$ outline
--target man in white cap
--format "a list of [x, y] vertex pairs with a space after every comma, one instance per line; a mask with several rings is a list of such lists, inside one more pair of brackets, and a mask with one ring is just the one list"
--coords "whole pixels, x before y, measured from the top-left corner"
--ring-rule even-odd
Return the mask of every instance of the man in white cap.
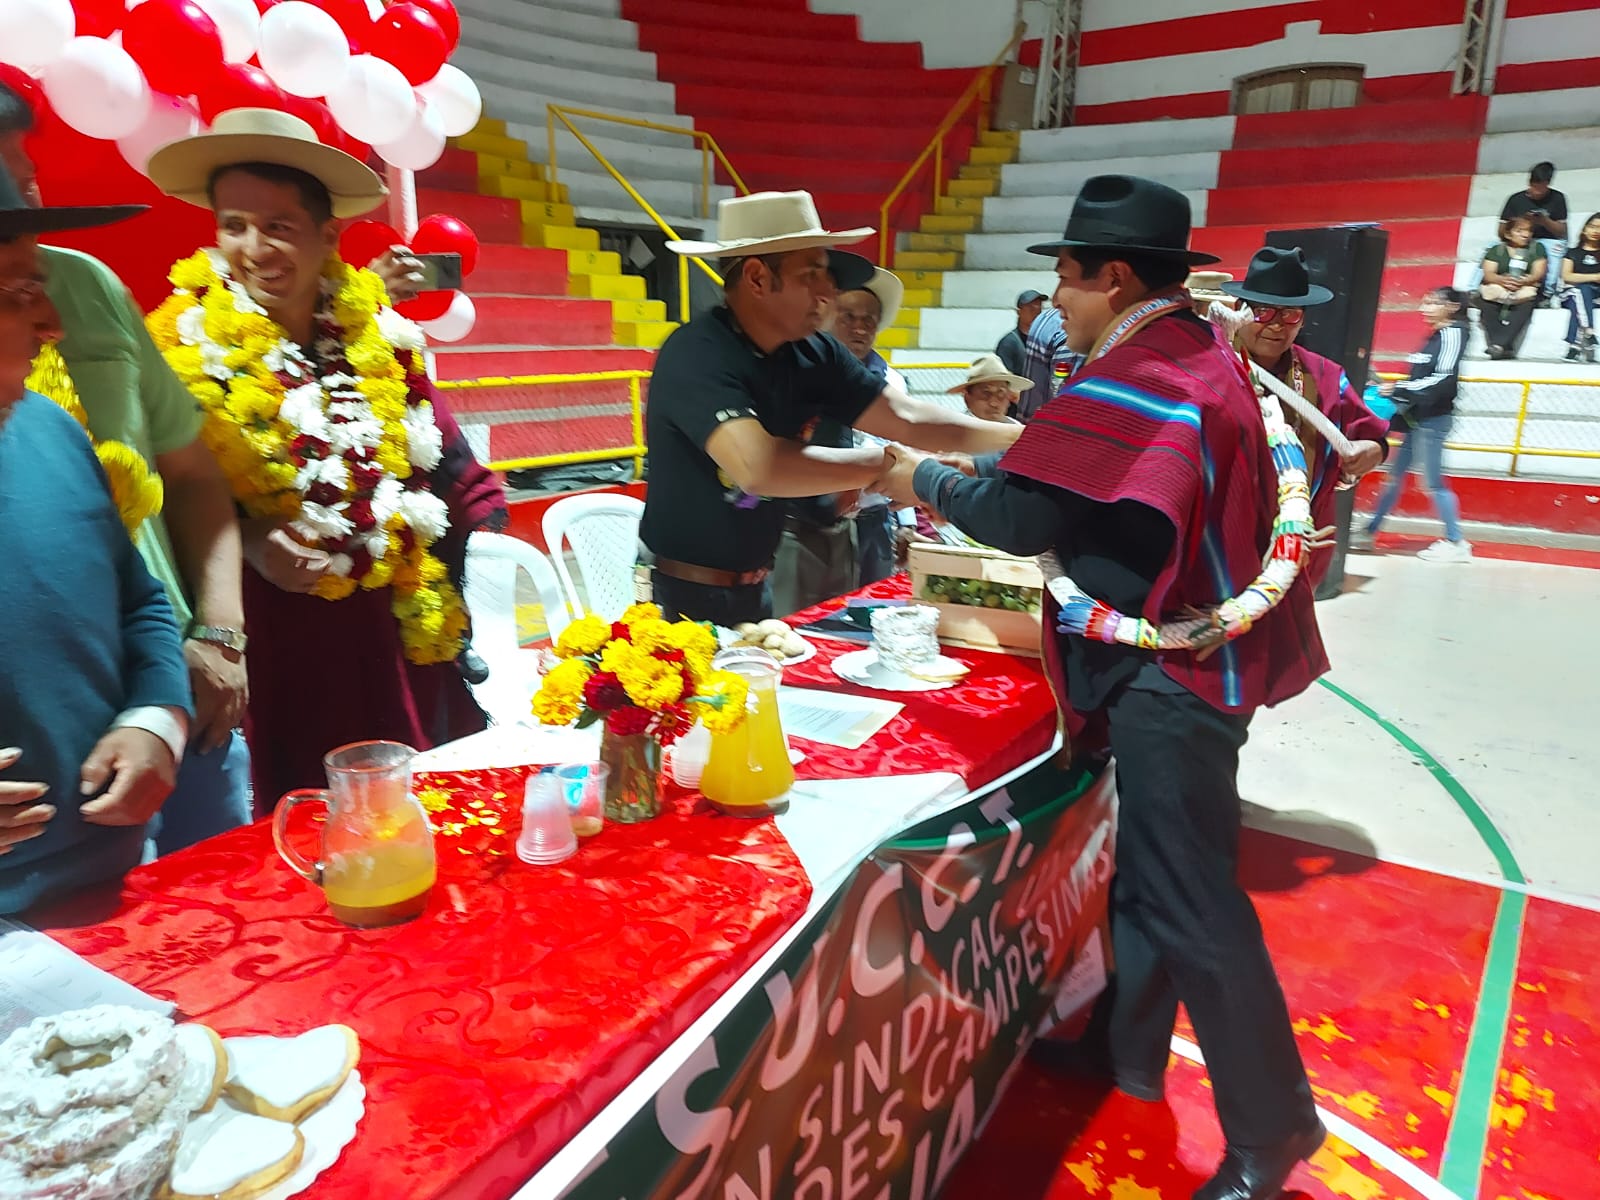
[[1006, 449], [1019, 432], [918, 400], [876, 376], [835, 337], [820, 332], [838, 291], [859, 288], [872, 280], [872, 264], [832, 248], [870, 236], [868, 227], [836, 232], [823, 228], [809, 193], [791, 192], [734, 197], [719, 204], [719, 241], [668, 243], [676, 253], [720, 259], [726, 302], [674, 332], [658, 355], [646, 418], [652, 472], [640, 537], [654, 558], [656, 601], [670, 614], [732, 625], [772, 615], [770, 575], [783, 526], [784, 510], [770, 499], [857, 491], [870, 486], [887, 465], [881, 447], [835, 448], [811, 444], [811, 435], [823, 417], [923, 449], [984, 453]]

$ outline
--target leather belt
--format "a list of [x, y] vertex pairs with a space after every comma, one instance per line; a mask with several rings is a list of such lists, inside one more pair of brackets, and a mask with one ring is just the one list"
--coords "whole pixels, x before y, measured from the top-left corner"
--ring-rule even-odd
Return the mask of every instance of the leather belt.
[[658, 572], [681, 581], [715, 587], [732, 587], [756, 585], [765, 581], [772, 572], [771, 566], [749, 571], [739, 572], [710, 568], [657, 557], [653, 568]]

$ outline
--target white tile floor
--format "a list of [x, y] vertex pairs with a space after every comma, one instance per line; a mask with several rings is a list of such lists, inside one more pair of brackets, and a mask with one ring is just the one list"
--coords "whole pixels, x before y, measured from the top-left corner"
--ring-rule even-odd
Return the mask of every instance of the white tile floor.
[[[1317, 606], [1333, 668], [1328, 678], [1406, 731], [1468, 790], [1502, 833], [1531, 885], [1600, 898], [1600, 587], [1600, 571], [1479, 559], [1468, 566], [1431, 566], [1405, 554], [1351, 557], [1345, 595]], [[1380, 726], [1323, 687], [1258, 716], [1244, 755], [1241, 782], [1250, 824], [1453, 873], [1499, 875], [1493, 856], [1442, 785]]]

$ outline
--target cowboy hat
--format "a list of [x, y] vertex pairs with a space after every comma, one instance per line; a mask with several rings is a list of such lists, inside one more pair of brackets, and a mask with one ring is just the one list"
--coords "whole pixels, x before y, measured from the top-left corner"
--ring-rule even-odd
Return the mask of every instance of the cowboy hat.
[[947, 390], [947, 394], [963, 394], [971, 387], [985, 382], [1004, 381], [1014, 392], [1019, 393], [1032, 387], [1034, 383], [1027, 378], [1011, 374], [997, 354], [985, 354], [974, 361], [969, 368], [967, 378], [961, 383]]
[[35, 207], [27, 202], [9, 171], [0, 164], [0, 238], [8, 239], [103, 226], [122, 220], [147, 210], [145, 205]]
[[367, 213], [381, 203], [388, 191], [377, 174], [354, 157], [320, 142], [310, 124], [289, 114], [270, 109], [239, 108], [218, 115], [209, 132], [187, 137], [160, 147], [148, 160], [146, 174], [164, 193], [198, 206], [210, 209], [209, 185], [217, 170], [238, 164], [260, 162], [295, 169], [315, 178], [329, 191], [334, 217], [345, 218]]
[[1193, 266], [1219, 262], [1219, 257], [1188, 250], [1191, 227], [1191, 207], [1183, 193], [1152, 180], [1126, 175], [1101, 175], [1087, 179], [1079, 193], [1061, 239], [1029, 246], [1028, 252], [1055, 258], [1062, 249], [1081, 248], [1180, 258]]
[[881, 309], [878, 327], [884, 329], [892, 325], [903, 303], [904, 285], [897, 275], [881, 267], [871, 267], [871, 273], [865, 281], [848, 287], [841, 283], [839, 291], [863, 290], [872, 294], [879, 300]]
[[1184, 284], [1192, 299], [1197, 301], [1228, 302], [1233, 298], [1227, 293], [1220, 290], [1220, 286], [1234, 278], [1230, 273], [1218, 271], [1197, 271], [1190, 274]]
[[1254, 254], [1243, 283], [1222, 283], [1222, 290], [1229, 295], [1255, 305], [1283, 307], [1306, 307], [1324, 304], [1332, 299], [1334, 294], [1330, 289], [1310, 283], [1310, 273], [1302, 249], [1298, 247], [1288, 248], [1265, 247]]
[[[828, 248], [860, 241], [876, 231], [870, 226], [835, 232], [823, 229], [812, 196], [806, 191], [764, 192], [722, 199], [718, 206], [718, 241], [668, 241], [667, 248], [678, 254], [717, 258], [741, 257], [816, 248]], [[838, 280], [840, 288], [846, 286], [843, 280]]]
[[877, 269], [866, 257], [837, 249], [828, 249], [828, 268], [838, 291], [848, 291], [869, 287]]

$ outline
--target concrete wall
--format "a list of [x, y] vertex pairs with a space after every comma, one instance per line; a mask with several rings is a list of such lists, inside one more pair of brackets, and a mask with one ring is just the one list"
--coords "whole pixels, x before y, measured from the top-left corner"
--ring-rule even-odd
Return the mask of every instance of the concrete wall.
[[1045, 6], [1037, 0], [1025, 0], [1020, 5], [1013, 0], [810, 0], [809, 7], [813, 12], [850, 14], [859, 17], [861, 38], [867, 41], [922, 43], [925, 66], [932, 68], [974, 67], [988, 65], [1011, 37], [1020, 8], [1022, 18], [1028, 25], [1028, 38], [1042, 37], [1046, 21]]

